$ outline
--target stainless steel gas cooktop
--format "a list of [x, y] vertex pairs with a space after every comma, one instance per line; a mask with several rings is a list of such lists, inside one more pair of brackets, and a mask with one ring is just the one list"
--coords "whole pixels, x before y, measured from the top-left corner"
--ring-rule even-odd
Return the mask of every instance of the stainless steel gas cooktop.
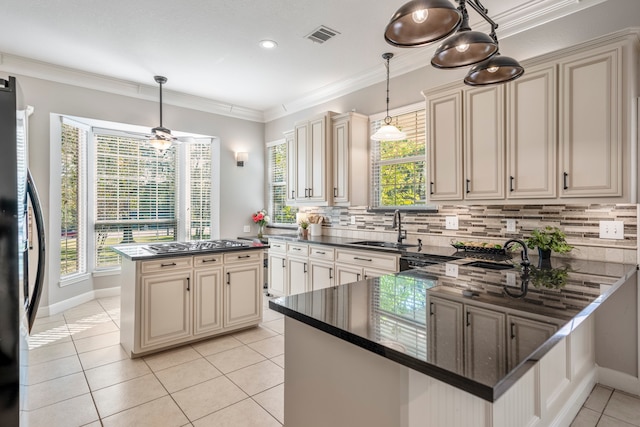
[[222, 249], [249, 247], [249, 243], [233, 240], [226, 240], [221, 240], [196, 241], [184, 242], [171, 242], [152, 244], [147, 245], [146, 249], [154, 253], [159, 254], [182, 252], [189, 252], [208, 251]]

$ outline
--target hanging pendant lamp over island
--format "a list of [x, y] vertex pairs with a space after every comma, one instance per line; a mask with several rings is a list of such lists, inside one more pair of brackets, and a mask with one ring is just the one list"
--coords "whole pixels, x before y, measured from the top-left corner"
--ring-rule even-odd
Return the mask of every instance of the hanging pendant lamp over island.
[[393, 53], [383, 53], [382, 58], [386, 60], [386, 95], [387, 93], [386, 102], [386, 116], [384, 120], [385, 125], [381, 126], [371, 137], [372, 140], [377, 141], [393, 141], [404, 140], [407, 138], [406, 133], [402, 132], [396, 127], [391, 124], [391, 118], [389, 115], [389, 60], [394, 57]]
[[159, 84], [159, 89], [160, 125], [152, 129], [149, 141], [150, 145], [160, 151], [164, 151], [170, 147], [174, 139], [169, 129], [163, 127], [162, 121], [163, 117], [162, 96], [162, 85], [167, 82], [167, 78], [163, 76], [154, 76], [155, 81]]
[[[419, 47], [444, 38], [455, 32], [457, 33], [446, 39], [436, 50], [431, 62], [432, 66], [442, 69], [455, 68], [474, 65], [464, 79], [466, 85], [477, 86], [503, 83], [516, 79], [524, 73], [524, 69], [515, 59], [499, 55], [498, 39], [495, 31], [499, 26], [488, 15], [488, 11], [479, 0], [458, 0], [458, 8], [454, 7], [449, 0], [412, 0], [400, 8], [392, 17], [385, 30], [385, 40], [392, 45], [400, 47]], [[491, 27], [490, 34], [470, 30], [467, 5], [471, 6]]]

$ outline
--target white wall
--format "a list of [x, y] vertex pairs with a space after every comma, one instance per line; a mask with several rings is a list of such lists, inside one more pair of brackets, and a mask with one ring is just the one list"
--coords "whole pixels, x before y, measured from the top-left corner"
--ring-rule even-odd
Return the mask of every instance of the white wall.
[[[220, 170], [221, 184], [220, 205], [220, 237], [236, 237], [242, 234], [243, 226], [251, 223], [251, 213], [265, 206], [264, 193], [264, 124], [166, 105], [163, 109], [164, 125], [170, 129], [218, 137], [221, 145], [220, 155], [221, 159]], [[57, 135], [50, 135], [50, 114], [54, 113], [153, 127], [159, 124], [158, 103], [23, 76], [15, 75], [22, 90], [24, 102], [35, 107], [30, 123], [30, 167], [40, 194], [47, 230], [47, 239], [49, 243], [57, 231], [49, 222], [51, 209], [59, 209], [59, 189], [49, 189], [50, 165], [50, 140]], [[107, 276], [60, 288], [55, 266], [48, 262], [45, 291], [41, 301], [41, 307], [47, 307], [79, 295], [90, 293], [95, 290], [119, 285], [119, 276]], [[244, 168], [236, 168], [234, 151], [248, 151], [249, 159]], [[57, 248], [48, 244], [48, 259]], [[4, 74], [0, 64], [0, 74]]]

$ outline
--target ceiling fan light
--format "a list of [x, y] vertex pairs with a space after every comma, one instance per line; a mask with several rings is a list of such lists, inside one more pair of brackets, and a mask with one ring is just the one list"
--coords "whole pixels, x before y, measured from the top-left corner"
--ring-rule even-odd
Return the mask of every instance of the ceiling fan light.
[[478, 86], [503, 83], [519, 78], [524, 73], [524, 69], [515, 59], [497, 54], [490, 58], [473, 66], [469, 71], [467, 75], [464, 79], [464, 83], [471, 86]]
[[400, 47], [411, 47], [422, 46], [446, 37], [458, 28], [462, 20], [461, 13], [453, 6], [449, 0], [412, 0], [399, 8], [392, 17], [385, 30], [384, 37], [389, 44]]
[[498, 44], [487, 34], [482, 32], [465, 30], [466, 31], [459, 31], [454, 35], [445, 40], [436, 50], [431, 60], [432, 67], [440, 68], [456, 68], [475, 64], [484, 61], [497, 53], [498, 49]]
[[150, 138], [149, 140], [149, 144], [157, 150], [160, 151], [164, 151], [168, 149], [172, 144], [172, 140], [163, 138], [158, 136]]
[[408, 135], [392, 125], [382, 125], [370, 138], [375, 141], [391, 141], [406, 140]]

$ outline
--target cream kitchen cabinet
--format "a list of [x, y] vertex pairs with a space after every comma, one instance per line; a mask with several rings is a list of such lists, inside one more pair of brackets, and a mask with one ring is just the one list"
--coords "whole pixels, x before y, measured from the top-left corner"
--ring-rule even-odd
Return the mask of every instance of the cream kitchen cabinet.
[[223, 312], [222, 298], [223, 254], [212, 255], [193, 256], [194, 268], [194, 277], [192, 290], [193, 294], [194, 328], [193, 332], [194, 336], [212, 333], [223, 328], [222, 312]]
[[559, 128], [560, 142], [560, 161], [562, 180], [560, 193], [561, 197], [622, 196], [623, 117], [628, 117], [628, 104], [624, 102], [623, 84], [621, 75], [623, 64], [622, 45], [591, 50], [588, 54], [582, 53], [566, 58], [560, 62], [560, 107], [560, 124]]
[[334, 248], [326, 246], [309, 245], [309, 266], [308, 264], [309, 273], [308, 277], [310, 290], [316, 290], [331, 287], [335, 285], [335, 266], [334, 261], [335, 253]]
[[293, 200], [299, 205], [328, 206], [333, 201], [329, 183], [332, 176], [332, 171], [330, 167], [331, 155], [331, 118], [334, 113], [326, 113], [311, 119], [296, 123], [294, 128], [293, 151], [288, 154], [288, 170], [291, 175], [289, 179], [290, 185], [288, 197]]
[[226, 282], [224, 289], [224, 328], [240, 327], [249, 323], [259, 323], [262, 316], [262, 274], [263, 270], [262, 259], [263, 253], [259, 251], [249, 251], [245, 252], [233, 252], [224, 254], [224, 271]]
[[369, 167], [368, 140], [368, 117], [363, 115], [351, 112], [332, 117], [332, 125], [333, 185], [333, 205], [340, 206], [360, 206], [368, 204], [368, 193], [367, 189], [369, 185], [368, 173]]
[[508, 370], [512, 369], [524, 360], [524, 358], [532, 354], [536, 349], [540, 343], [544, 342], [554, 334], [559, 329], [557, 324], [526, 318], [519, 316], [510, 314], [506, 316], [509, 328], [508, 332], [509, 362]]
[[288, 287], [289, 291], [289, 295], [294, 294], [298, 294], [310, 291], [311, 289], [308, 277], [308, 244], [292, 243], [287, 243], [287, 275], [289, 283]]
[[506, 327], [506, 314], [475, 306], [465, 304], [464, 309], [466, 331], [465, 335], [465, 373], [476, 380], [488, 384], [493, 384], [506, 373], [507, 365], [506, 339], [505, 335]]
[[429, 315], [427, 319], [429, 335], [429, 360], [433, 363], [452, 372], [460, 374], [464, 374], [463, 313], [463, 304], [438, 297], [430, 297], [429, 302]]
[[295, 155], [296, 157], [295, 138], [295, 131], [293, 130], [284, 133], [286, 148], [287, 146], [287, 168], [286, 205], [296, 205], [296, 196], [295, 198], [297, 181]]
[[268, 262], [268, 272], [269, 276], [268, 285], [268, 294], [274, 296], [283, 296], [288, 295], [288, 291], [287, 268], [286, 263], [287, 259], [286, 250], [286, 242], [270, 239], [269, 243]]
[[520, 78], [506, 85], [507, 97], [507, 166], [508, 186], [507, 199], [555, 198], [557, 193], [557, 68], [554, 64], [539, 68], [527, 68], [527, 72]]
[[335, 262], [336, 274], [336, 285], [341, 285], [343, 284], [394, 273], [399, 272], [399, 255], [395, 254], [387, 254], [377, 251], [368, 251], [345, 249], [340, 248], [336, 250]]

